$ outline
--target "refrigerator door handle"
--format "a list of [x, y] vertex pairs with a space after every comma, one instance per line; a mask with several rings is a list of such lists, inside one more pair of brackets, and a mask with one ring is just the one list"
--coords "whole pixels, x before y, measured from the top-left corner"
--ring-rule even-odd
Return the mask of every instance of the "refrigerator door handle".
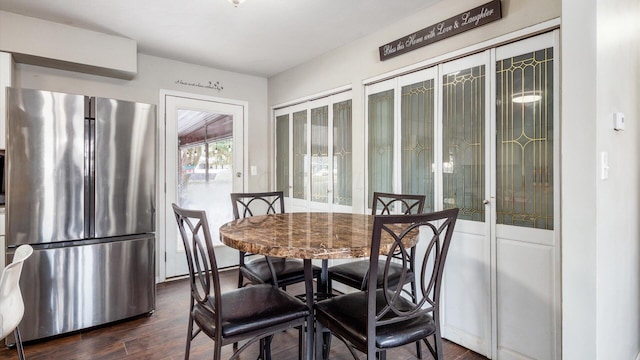
[[84, 176], [85, 188], [84, 194], [85, 202], [85, 232], [88, 238], [95, 238], [95, 170], [94, 166], [95, 146], [95, 120], [90, 118], [85, 118], [85, 178]]

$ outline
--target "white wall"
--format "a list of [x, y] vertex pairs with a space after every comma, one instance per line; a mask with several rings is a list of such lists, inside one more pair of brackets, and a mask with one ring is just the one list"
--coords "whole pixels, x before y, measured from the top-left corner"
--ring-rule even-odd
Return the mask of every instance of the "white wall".
[[596, 267], [596, 230], [597, 216], [596, 209], [597, 173], [596, 126], [595, 122], [596, 104], [596, 27], [596, 0], [563, 0], [561, 36], [561, 112], [561, 199], [562, 279], [563, 359], [594, 359], [596, 352]]
[[[635, 359], [640, 349], [640, 123], [640, 0], [596, 0], [597, 11], [596, 88], [596, 110], [591, 117], [595, 125], [597, 153], [608, 152], [610, 170], [609, 180], [596, 180], [596, 264], [596, 316], [597, 359]], [[613, 131], [612, 116], [613, 112], [623, 112], [626, 116], [626, 129], [622, 131]]]
[[[563, 0], [562, 14], [562, 214], [563, 266], [563, 359], [635, 359], [640, 349], [640, 125], [640, 25], [640, 3], [636, 0]], [[627, 118], [626, 129], [620, 132], [613, 131], [612, 112], [624, 112]], [[609, 179], [601, 179], [601, 156], [604, 151], [609, 155]]]
[[378, 47], [384, 44], [483, 4], [487, 0], [461, 0], [457, 1], [442, 1], [407, 18], [402, 21], [333, 51], [327, 53], [309, 62], [269, 78], [269, 105], [273, 106], [350, 84], [353, 88], [353, 177], [354, 181], [353, 194], [353, 212], [361, 212], [365, 210], [364, 175], [365, 158], [364, 129], [364, 92], [363, 81], [369, 78], [441, 56], [448, 53], [525, 28], [560, 16], [560, 0], [502, 0], [502, 19], [475, 29], [382, 62], [379, 60]]
[[[258, 174], [249, 178], [249, 191], [260, 191], [268, 189], [268, 167], [267, 167], [268, 157], [264, 150], [270, 146], [266, 137], [268, 123], [267, 102], [267, 79], [259, 77], [224, 71], [146, 55], [138, 54], [138, 74], [130, 81], [16, 63], [16, 79], [15, 86], [20, 87], [89, 95], [158, 104], [160, 89], [172, 90], [248, 102], [248, 112], [247, 125], [249, 149], [248, 158], [249, 164], [257, 164]], [[185, 82], [206, 84], [219, 81], [223, 88], [222, 91], [198, 87], [175, 84], [179, 79]]]

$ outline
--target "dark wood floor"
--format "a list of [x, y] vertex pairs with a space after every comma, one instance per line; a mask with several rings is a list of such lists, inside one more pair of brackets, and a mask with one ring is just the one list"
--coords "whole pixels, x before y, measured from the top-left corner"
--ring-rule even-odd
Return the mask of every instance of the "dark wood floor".
[[[165, 282], [157, 286], [156, 310], [152, 316], [145, 316], [45, 341], [25, 344], [25, 355], [28, 360], [79, 359], [183, 359], [186, 335], [189, 297], [189, 287], [187, 279]], [[297, 331], [291, 330], [275, 336], [272, 345], [273, 360], [297, 359]], [[444, 358], [450, 360], [481, 360], [487, 358], [445, 340]], [[191, 359], [212, 359], [211, 347], [212, 343], [205, 335], [200, 335], [192, 342]], [[414, 344], [388, 352], [388, 359], [415, 359], [415, 347]], [[353, 359], [345, 346], [338, 340], [333, 340], [330, 359]], [[236, 288], [237, 270], [230, 270], [222, 273], [223, 282], [226, 289]], [[0, 359], [17, 359], [16, 349], [9, 349], [3, 346], [0, 350]], [[239, 358], [256, 360], [258, 351], [255, 345], [245, 351]], [[231, 346], [225, 346], [223, 350], [223, 357], [228, 358], [231, 354]], [[423, 346], [424, 359], [432, 358]], [[294, 288], [288, 290], [301, 293], [303, 288]], [[360, 358], [366, 358], [363, 354]]]

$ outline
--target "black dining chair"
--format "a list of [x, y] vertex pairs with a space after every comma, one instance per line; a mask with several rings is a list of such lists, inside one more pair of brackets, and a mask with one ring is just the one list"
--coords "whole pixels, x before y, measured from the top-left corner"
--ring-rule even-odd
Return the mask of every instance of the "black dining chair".
[[[418, 214], [423, 212], [424, 206], [426, 199], [425, 195], [401, 194], [378, 192], [374, 192], [372, 202], [372, 215], [409, 214]], [[332, 293], [333, 281], [335, 281], [360, 290], [365, 290], [367, 286], [369, 266], [369, 260], [367, 259], [342, 264], [333, 266], [328, 269], [328, 291]], [[393, 254], [393, 258], [400, 261], [390, 263], [390, 267], [387, 280], [392, 286], [410, 284], [411, 288], [411, 296], [415, 298], [416, 294], [416, 286], [414, 277], [415, 267], [415, 246], [410, 250], [407, 264], [402, 262], [399, 254]], [[380, 288], [383, 284], [383, 272], [381, 271], [384, 260], [380, 260], [379, 271], [377, 278], [377, 287]], [[421, 346], [418, 341], [415, 348], [419, 358], [421, 358]], [[325, 347], [330, 347], [330, 338], [325, 338]], [[407, 266], [406, 276], [402, 277]]]
[[[425, 195], [398, 194], [374, 192], [373, 196], [372, 215], [406, 214], [418, 214], [423, 212], [425, 201]], [[360, 260], [333, 266], [328, 269], [328, 283], [329, 291], [331, 291], [333, 282], [335, 281], [363, 291], [367, 287], [369, 264], [369, 260]], [[415, 283], [413, 280], [413, 274], [415, 270], [415, 266], [413, 259], [416, 248], [411, 248], [408, 265], [409, 269], [402, 285], [410, 283], [412, 290], [411, 294], [415, 296]], [[393, 285], [397, 285], [400, 280], [400, 276], [404, 271], [402, 262], [390, 262], [390, 269], [388, 280]], [[377, 279], [377, 286], [381, 288], [383, 280], [383, 273], [379, 272]], [[393, 254], [395, 258], [400, 254]], [[382, 264], [385, 260], [380, 260]]]
[[[238, 287], [243, 287], [245, 278], [252, 284], [273, 284], [284, 289], [289, 285], [304, 282], [304, 266], [302, 261], [298, 259], [285, 258], [257, 255], [240, 251], [239, 258]], [[283, 213], [285, 212], [283, 191], [273, 192], [241, 193], [231, 193], [231, 200], [235, 220], [252, 216]], [[313, 276], [320, 284], [321, 268], [313, 265]]]
[[[458, 213], [457, 208], [427, 214], [407, 215], [383, 215], [375, 217], [371, 246], [371, 260], [369, 264], [368, 280], [366, 290], [333, 297], [315, 304], [316, 323], [317, 331], [328, 330], [347, 345], [354, 358], [358, 358], [356, 350], [366, 353], [368, 359], [386, 359], [386, 350], [423, 340], [435, 359], [443, 359], [442, 341], [440, 327], [440, 293], [445, 262]], [[404, 261], [408, 261], [409, 252], [408, 245], [415, 236], [426, 243], [420, 245], [421, 251], [419, 256], [423, 263], [415, 274], [418, 286], [417, 299], [411, 298], [397, 286], [390, 283], [389, 278], [393, 254], [400, 253]], [[379, 255], [382, 238], [392, 242], [381, 264]], [[379, 269], [383, 274], [383, 286], [379, 289], [376, 282]], [[401, 277], [407, 277], [406, 269]]]
[[[268, 284], [263, 284], [237, 289], [222, 293], [214, 248], [205, 211], [184, 209], [172, 204], [178, 226], [183, 242], [188, 263], [191, 288], [188, 330], [185, 354], [185, 359], [189, 358], [191, 341], [202, 331], [215, 342], [213, 360], [221, 359], [221, 348], [225, 345], [247, 340], [229, 359], [237, 359], [239, 354], [256, 341], [260, 341], [260, 359], [270, 359], [270, 342], [274, 334], [297, 326], [301, 340], [305, 321], [311, 321], [310, 313], [307, 305], [276, 286]], [[299, 355], [302, 359], [302, 347], [299, 347]]]

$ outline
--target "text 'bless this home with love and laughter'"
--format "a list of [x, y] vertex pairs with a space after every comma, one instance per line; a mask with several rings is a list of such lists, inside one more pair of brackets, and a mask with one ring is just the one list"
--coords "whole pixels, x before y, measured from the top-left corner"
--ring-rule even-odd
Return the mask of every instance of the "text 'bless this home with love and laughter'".
[[379, 47], [380, 59], [382, 61], [408, 52], [427, 45], [461, 33], [500, 19], [501, 19], [501, 0], [495, 0], [448, 19], [423, 29], [404, 37]]

